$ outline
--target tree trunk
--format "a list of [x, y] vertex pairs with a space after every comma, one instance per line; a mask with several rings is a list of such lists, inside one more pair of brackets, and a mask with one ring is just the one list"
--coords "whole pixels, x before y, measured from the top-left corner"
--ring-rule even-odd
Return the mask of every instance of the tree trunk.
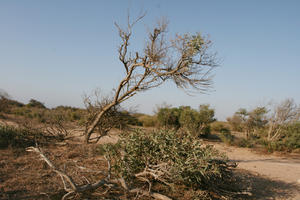
[[113, 102], [113, 103], [106, 105], [97, 115], [95, 119], [91, 125], [90, 126], [85, 133], [85, 142], [88, 143], [89, 143], [89, 140], [93, 132], [97, 125], [100, 121], [103, 115], [114, 106], [117, 104]]

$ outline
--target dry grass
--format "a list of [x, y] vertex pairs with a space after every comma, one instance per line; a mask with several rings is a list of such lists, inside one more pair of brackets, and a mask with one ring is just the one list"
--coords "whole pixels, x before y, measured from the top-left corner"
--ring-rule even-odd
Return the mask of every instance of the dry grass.
[[[0, 199], [60, 199], [64, 193], [63, 189], [63, 185], [60, 178], [52, 171], [49, 168], [43, 161], [40, 161], [38, 156], [33, 153], [27, 152], [23, 149], [15, 149], [10, 148], [1, 150], [0, 157]], [[92, 182], [99, 178], [104, 177], [100, 170], [106, 171], [106, 162], [103, 158], [96, 155], [95, 146], [91, 145], [88, 146], [80, 144], [69, 144], [65, 146], [49, 146], [43, 149], [51, 160], [62, 169], [65, 167], [67, 173], [72, 176], [77, 184], [81, 184], [86, 183], [86, 178]]]

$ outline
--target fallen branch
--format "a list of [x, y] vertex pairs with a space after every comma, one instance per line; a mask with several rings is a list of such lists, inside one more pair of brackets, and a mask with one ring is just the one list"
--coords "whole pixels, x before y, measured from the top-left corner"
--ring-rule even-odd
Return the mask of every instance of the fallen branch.
[[[38, 153], [42, 160], [43, 160], [47, 163], [49, 167], [61, 177], [64, 186], [64, 190], [68, 193], [62, 197], [62, 200], [63, 200], [72, 195], [77, 193], [81, 193], [87, 191], [91, 191], [96, 189], [108, 183], [108, 179], [110, 179], [110, 174], [108, 174], [106, 178], [98, 181], [92, 184], [89, 183], [84, 185], [78, 185], [73, 181], [72, 177], [68, 176], [64, 171], [62, 171], [55, 166], [45, 155], [41, 150], [40, 148], [36, 147], [28, 147], [26, 150], [26, 151]], [[110, 163], [108, 160], [108, 170], [110, 173]], [[68, 183], [71, 186], [69, 187], [68, 188]]]
[[[150, 190], [150, 186], [148, 191], [138, 188], [133, 189], [129, 189], [124, 179], [123, 178], [117, 179], [111, 179], [111, 165], [110, 161], [106, 156], [105, 159], [107, 160], [108, 170], [107, 177], [91, 184], [87, 179], [88, 184], [82, 185], [77, 185], [72, 178], [63, 171], [57, 168], [46, 156], [39, 147], [29, 147], [25, 150], [29, 152], [34, 152], [38, 153], [41, 159], [42, 160], [46, 162], [50, 168], [60, 176], [64, 186], [64, 190], [67, 192], [62, 198], [62, 200], [64, 200], [74, 195], [79, 193], [83, 193], [87, 191], [93, 191], [97, 189], [102, 186], [109, 186], [109, 190], [112, 186], [112, 184], [119, 184], [124, 188], [126, 192], [131, 193], [136, 193], [140, 194], [144, 196], [149, 196], [155, 198], [153, 199], [162, 200], [173, 200], [168, 197], [164, 195], [158, 193], [152, 192]], [[104, 196], [108, 191], [108, 190], [103, 193]]]

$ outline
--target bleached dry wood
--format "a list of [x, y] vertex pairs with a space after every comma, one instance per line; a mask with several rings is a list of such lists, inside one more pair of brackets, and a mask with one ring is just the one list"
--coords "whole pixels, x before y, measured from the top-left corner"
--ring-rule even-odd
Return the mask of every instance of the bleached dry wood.
[[172, 199], [166, 196], [159, 193], [146, 191], [147, 190], [143, 190], [139, 188], [135, 188], [137, 189], [133, 189], [128, 192], [133, 193], [138, 193], [144, 196], [149, 196], [155, 199], [160, 200], [172, 200]]
[[[26, 151], [38, 153], [42, 160], [46, 162], [50, 168], [60, 176], [62, 180], [64, 186], [64, 190], [68, 193], [62, 197], [62, 200], [66, 199], [70, 196], [74, 194], [87, 191], [91, 191], [96, 189], [108, 183], [108, 181], [110, 178], [110, 174], [106, 175], [108, 176], [104, 179], [103, 179], [91, 184], [90, 183], [83, 185], [77, 185], [72, 178], [73, 177], [68, 176], [65, 172], [57, 168], [45, 155], [40, 148], [36, 147], [28, 147], [26, 150]], [[110, 173], [110, 163], [108, 160], [108, 172]], [[69, 187], [68, 188], [68, 183], [71, 186]]]
[[[138, 193], [145, 196], [149, 196], [155, 198], [153, 199], [162, 200], [173, 200], [168, 197], [159, 193], [151, 192], [151, 187], [149, 187], [149, 191], [144, 190], [139, 188], [131, 189], [130, 190], [128, 186], [123, 178], [115, 179], [111, 179], [111, 165], [110, 161], [106, 156], [105, 159], [107, 160], [108, 170], [107, 177], [91, 184], [87, 179], [88, 184], [82, 185], [77, 185], [72, 178], [63, 171], [58, 168], [50, 161], [39, 147], [28, 147], [25, 151], [31, 152], [35, 152], [40, 155], [41, 160], [45, 161], [52, 170], [58, 174], [61, 178], [64, 186], [64, 190], [67, 192], [62, 198], [62, 200], [64, 200], [78, 193], [82, 193], [88, 191], [92, 191], [102, 186], [109, 186], [109, 189], [113, 187], [113, 184], [119, 184], [129, 193]], [[108, 192], [107, 190], [103, 195]]]
[[93, 122], [89, 124], [85, 132], [85, 140], [88, 144], [92, 133], [108, 111], [117, 105], [130, 98], [140, 92], [148, 90], [159, 86], [168, 80], [172, 80], [177, 87], [181, 88], [190, 93], [192, 91], [206, 92], [210, 87], [212, 83], [211, 71], [218, 65], [216, 54], [211, 52], [212, 43], [208, 38], [198, 34], [192, 35], [188, 34], [176, 35], [174, 39], [167, 38], [167, 28], [168, 22], [163, 19], [148, 33], [144, 50], [139, 52], [129, 51], [130, 42], [132, 38], [133, 30], [134, 25], [144, 18], [145, 14], [141, 14], [137, 19], [132, 21], [128, 18], [127, 28], [123, 28], [117, 24], [115, 24], [118, 30], [121, 41], [120, 45], [118, 49], [119, 58], [125, 70], [124, 77], [115, 89], [111, 101], [100, 110], [96, 114]]

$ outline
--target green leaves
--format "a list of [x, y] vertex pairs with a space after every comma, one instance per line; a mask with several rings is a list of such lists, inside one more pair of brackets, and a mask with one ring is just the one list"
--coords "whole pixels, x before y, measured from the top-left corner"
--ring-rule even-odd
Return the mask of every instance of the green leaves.
[[159, 131], [148, 133], [138, 130], [136, 130], [127, 135], [123, 135], [119, 142], [114, 145], [111, 144], [102, 146], [101, 148], [113, 160], [113, 168], [116, 174], [123, 177], [129, 182], [134, 182], [138, 181], [135, 175], [144, 172], [146, 169], [158, 174], [151, 176], [147, 178], [154, 182], [157, 181], [165, 183], [166, 185], [173, 184], [181, 184], [198, 188], [207, 188], [213, 186], [217, 182], [222, 180], [224, 174], [228, 173], [226, 165], [227, 160], [225, 156], [216, 150], [211, 146], [202, 144], [200, 140], [198, 140], [191, 136], [172, 131]]
[[199, 52], [205, 43], [205, 41], [203, 37], [202, 37], [200, 33], [196, 33], [198, 34], [190, 36], [187, 37], [189, 41], [188, 44], [188, 45], [190, 49], [190, 51], [192, 54], [193, 55]]

